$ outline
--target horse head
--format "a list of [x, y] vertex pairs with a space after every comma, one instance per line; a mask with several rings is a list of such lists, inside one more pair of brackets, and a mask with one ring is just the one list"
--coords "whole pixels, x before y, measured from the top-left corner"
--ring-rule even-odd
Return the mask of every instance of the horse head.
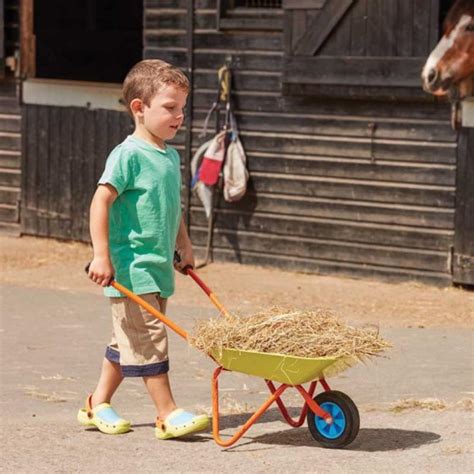
[[432, 94], [440, 96], [445, 95], [474, 73], [474, 0], [457, 0], [446, 16], [443, 29], [443, 36], [428, 58], [422, 72], [422, 81], [424, 90]]

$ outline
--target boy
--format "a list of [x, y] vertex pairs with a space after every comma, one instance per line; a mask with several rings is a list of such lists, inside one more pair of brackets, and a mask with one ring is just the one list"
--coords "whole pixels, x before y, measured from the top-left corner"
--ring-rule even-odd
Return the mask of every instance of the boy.
[[181, 271], [187, 266], [194, 266], [193, 250], [181, 214], [180, 195], [181, 181], [179, 156], [176, 150], [166, 145], [166, 141], [173, 138], [182, 124], [189, 85], [187, 78], [180, 70], [160, 60], [144, 60], [133, 66], [123, 82], [123, 96], [135, 124], [135, 132], [111, 152], [91, 204], [90, 215], [90, 229], [94, 253], [89, 269], [89, 278], [106, 289], [103, 293], [110, 298], [113, 320], [113, 339], [107, 347], [98, 384], [95, 390], [87, 399], [85, 408], [78, 412], [78, 421], [85, 426], [95, 426], [104, 433], [113, 434], [125, 433], [130, 430], [130, 422], [120, 418], [110, 404], [111, 399], [124, 377], [142, 377], [158, 412], [155, 434], [158, 439], [167, 439], [192, 433], [208, 428], [209, 421], [206, 415], [197, 416], [177, 408], [171, 392], [168, 376], [167, 334], [163, 323], [108, 285], [113, 278], [136, 293], [164, 314], [167, 300], [174, 290], [174, 275], [173, 260], [175, 248], [182, 258], [176, 269]]

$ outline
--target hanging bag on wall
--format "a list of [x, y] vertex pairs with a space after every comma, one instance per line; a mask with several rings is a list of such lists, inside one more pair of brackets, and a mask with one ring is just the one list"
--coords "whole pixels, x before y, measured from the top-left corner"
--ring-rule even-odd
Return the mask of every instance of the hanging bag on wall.
[[224, 199], [229, 202], [235, 202], [239, 200], [245, 195], [247, 187], [247, 182], [249, 178], [249, 174], [246, 165], [246, 156], [243, 147], [239, 138], [236, 121], [232, 112], [230, 119], [232, 132], [231, 137], [231, 141], [227, 149], [223, 171], [224, 185], [223, 193], [224, 195]]
[[[230, 91], [231, 83], [231, 72], [227, 60], [225, 65], [219, 69], [218, 74], [219, 87], [217, 99], [213, 104], [206, 117], [201, 137], [206, 135], [209, 121], [212, 115], [216, 115], [216, 136], [199, 147], [191, 162], [191, 187], [198, 196], [203, 204], [208, 223], [208, 234], [205, 260], [197, 268], [204, 266], [210, 261], [211, 255], [215, 208], [218, 204], [219, 191], [222, 187], [225, 200], [231, 202], [239, 200], [246, 192], [248, 176], [245, 153], [239, 139], [235, 118], [232, 112]], [[220, 129], [220, 105], [225, 102], [225, 121], [223, 130]]]
[[204, 154], [202, 162], [199, 171], [199, 180], [209, 186], [214, 186], [218, 182], [220, 173], [225, 159], [225, 139], [226, 132], [224, 131], [216, 135], [211, 141]]
[[208, 140], [198, 148], [191, 161], [191, 190], [196, 193], [203, 205], [206, 216], [209, 220], [211, 213], [213, 194], [213, 188], [203, 183], [200, 179], [200, 167], [205, 153], [212, 141], [213, 140]]

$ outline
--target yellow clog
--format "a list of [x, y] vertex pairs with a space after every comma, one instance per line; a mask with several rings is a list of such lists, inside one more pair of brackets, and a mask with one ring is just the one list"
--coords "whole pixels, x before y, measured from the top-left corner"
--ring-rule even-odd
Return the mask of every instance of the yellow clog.
[[108, 434], [122, 434], [128, 432], [131, 428], [131, 423], [128, 421], [121, 418], [115, 411], [109, 403], [102, 403], [93, 408], [91, 406], [91, 401], [92, 395], [89, 395], [86, 401], [85, 408], [80, 409], [77, 415], [77, 419], [80, 424], [84, 426], [95, 426], [102, 432]]
[[167, 439], [180, 437], [201, 431], [207, 429], [209, 426], [209, 417], [206, 415], [197, 415], [187, 412], [182, 409], [176, 409], [167, 416], [165, 420], [156, 419], [155, 436], [159, 439]]

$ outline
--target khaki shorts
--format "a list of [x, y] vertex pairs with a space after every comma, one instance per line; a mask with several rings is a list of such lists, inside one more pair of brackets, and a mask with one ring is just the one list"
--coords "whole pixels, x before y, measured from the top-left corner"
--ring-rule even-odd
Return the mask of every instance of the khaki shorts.
[[[168, 343], [165, 325], [155, 317], [128, 298], [117, 298], [110, 298], [112, 311], [113, 327], [112, 339], [106, 350], [105, 356], [109, 361], [120, 364], [123, 376], [127, 377], [150, 376], [167, 373], [169, 369], [168, 354]], [[141, 298], [158, 310], [165, 313], [167, 300], [160, 297], [157, 293], [140, 295]]]

